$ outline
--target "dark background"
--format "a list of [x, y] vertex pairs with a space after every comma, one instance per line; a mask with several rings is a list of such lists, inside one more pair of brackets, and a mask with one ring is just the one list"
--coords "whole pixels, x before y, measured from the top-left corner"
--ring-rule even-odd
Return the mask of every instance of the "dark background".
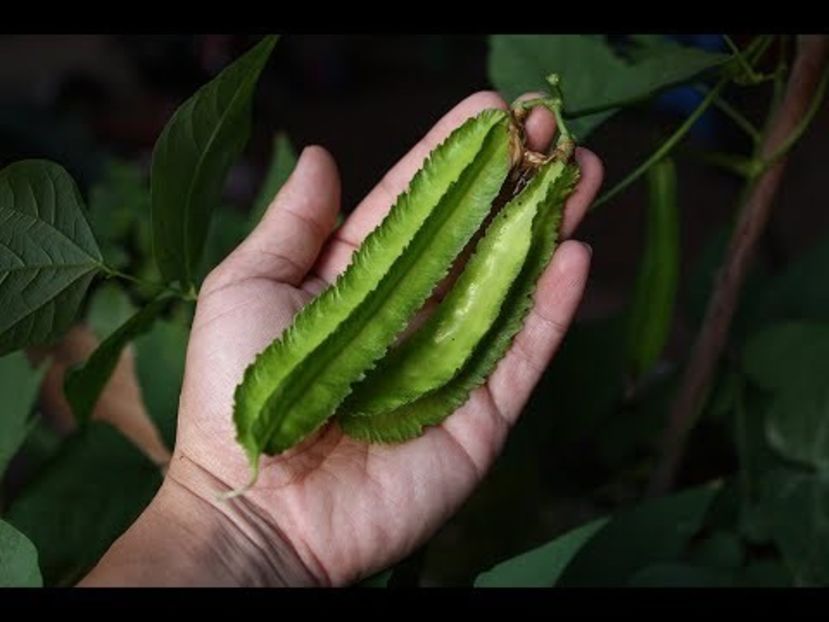
[[[331, 150], [340, 167], [343, 184], [343, 209], [348, 212], [385, 172], [400, 157], [452, 106], [475, 90], [488, 88], [486, 36], [416, 35], [283, 35], [260, 82], [254, 115], [255, 127], [245, 160], [231, 174], [227, 198], [240, 209], [246, 209], [267, 166], [272, 135], [285, 130], [297, 150], [308, 144], [320, 144]], [[25, 157], [48, 157], [66, 166], [83, 187], [95, 181], [107, 154], [149, 163], [155, 140], [175, 107], [257, 39], [246, 35], [8, 35], [0, 37], [0, 166]], [[715, 171], [684, 152], [698, 147], [747, 151], [748, 145], [723, 117], [714, 110], [699, 122], [685, 148], [679, 151], [683, 254], [686, 272], [711, 232], [729, 221], [741, 182], [726, 173]], [[594, 265], [588, 294], [580, 314], [600, 315], [623, 304], [630, 291], [638, 261], [642, 227], [643, 184], [639, 184], [589, 217], [578, 234], [594, 246]], [[760, 260], [778, 266], [821, 234], [829, 224], [829, 213], [820, 185], [827, 158], [821, 147], [829, 125], [829, 115], [824, 108], [793, 157]], [[670, 93], [648, 109], [625, 110], [593, 134], [587, 144], [606, 161], [606, 189], [649, 154], [696, 103], [688, 91]], [[761, 87], [734, 93], [749, 115], [761, 121], [767, 94]], [[711, 38], [684, 36], [685, 42], [711, 45]]]
[[[280, 40], [259, 83], [255, 105], [253, 134], [244, 159], [231, 171], [226, 200], [238, 210], [247, 210], [267, 167], [274, 132], [285, 131], [296, 148], [318, 143], [331, 150], [339, 165], [343, 183], [343, 209], [349, 212], [380, 178], [444, 113], [473, 91], [488, 88], [486, 36], [285, 36]], [[84, 190], [98, 178], [108, 157], [115, 156], [140, 162], [148, 169], [155, 140], [176, 106], [258, 39], [251, 36], [9, 35], [0, 37], [0, 167], [20, 158], [50, 158], [65, 166]], [[702, 163], [694, 152], [705, 149], [747, 153], [750, 145], [721, 114], [711, 109], [677, 151], [682, 237], [682, 278], [668, 358], [683, 359], [698, 326], [690, 309], [690, 279], [704, 249], [733, 217], [742, 181]], [[792, 155], [757, 262], [761, 270], [776, 271], [828, 231], [829, 211], [823, 182], [827, 171], [826, 142], [829, 114], [825, 105]], [[594, 246], [593, 265], [587, 293], [577, 315], [580, 320], [609, 317], [629, 301], [642, 249], [645, 188], [641, 182], [588, 216], [577, 235]], [[606, 162], [606, 190], [647, 157], [695, 106], [699, 97], [688, 89], [678, 89], [645, 106], [622, 111], [590, 136], [586, 144]], [[487, 537], [499, 532], [496, 522], [508, 519], [474, 512], [474, 497], [466, 517], [477, 516], [481, 524], [451, 522], [441, 533], [433, 564], [440, 567], [441, 555], [456, 555], [462, 539], [458, 530]], [[468, 561], [467, 567], [483, 567], [508, 553], [527, 548], [535, 536], [529, 530], [510, 545], [464, 545], [467, 554], [487, 558]], [[761, 125], [769, 92], [767, 86], [725, 93], [728, 98]], [[546, 531], [561, 531], [566, 523], [577, 525], [598, 512], [596, 508], [574, 505], [565, 513], [549, 506], [538, 520], [558, 525]], [[715, 45], [710, 38], [685, 36], [685, 43]], [[443, 579], [454, 580], [466, 570], [447, 570]], [[566, 495], [567, 484], [557, 481], [558, 491]], [[539, 513], [531, 502], [525, 511]]]

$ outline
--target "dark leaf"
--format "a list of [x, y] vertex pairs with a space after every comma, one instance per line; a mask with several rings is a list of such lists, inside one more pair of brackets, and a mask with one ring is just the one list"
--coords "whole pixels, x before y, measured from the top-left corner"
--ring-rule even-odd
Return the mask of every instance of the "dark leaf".
[[125, 239], [138, 219], [146, 218], [149, 211], [149, 190], [144, 173], [135, 163], [116, 160], [110, 160], [105, 165], [102, 177], [89, 190], [89, 219], [98, 241], [117, 243]]
[[780, 549], [786, 562], [801, 585], [824, 586], [829, 585], [829, 476], [781, 468], [769, 472], [764, 481], [762, 508], [769, 520], [772, 536]]
[[543, 546], [510, 559], [479, 575], [475, 582], [475, 587], [549, 587], [554, 586], [569, 563], [583, 546], [608, 522], [608, 518], [601, 518], [568, 532]]
[[743, 565], [745, 554], [744, 548], [738, 535], [730, 531], [718, 530], [694, 546], [691, 552], [691, 558], [695, 564], [701, 567], [729, 569], [737, 569]]
[[789, 388], [776, 395], [766, 418], [766, 435], [769, 445], [783, 457], [829, 474], [829, 384], [804, 383]]
[[699, 530], [708, 508], [718, 490], [718, 485], [706, 485], [661, 498], [646, 501], [635, 507], [621, 511], [579, 551], [561, 577], [560, 586], [624, 586], [638, 570], [652, 564], [679, 562], [689, 541]]
[[100, 341], [106, 339], [131, 317], [137, 310], [124, 290], [122, 286], [111, 280], [96, 287], [90, 298], [86, 314], [86, 323]]
[[149, 330], [158, 314], [169, 301], [165, 297], [153, 301], [139, 311], [101, 343], [84, 364], [68, 371], [65, 378], [64, 391], [77, 422], [86, 423], [90, 418], [97, 402], [116, 366], [123, 350], [133, 339]]
[[388, 569], [368, 577], [359, 583], [354, 587], [365, 588], [384, 588], [388, 587], [388, 583], [393, 573], [393, 569]]
[[185, 325], [171, 321], [161, 320], [156, 322], [148, 333], [140, 337], [134, 342], [136, 371], [147, 411], [158, 428], [167, 447], [174, 448], [178, 411], [179, 395], [183, 378], [185, 357], [189, 332]]
[[9, 524], [0, 519], [0, 588], [11, 587], [42, 587], [42, 580], [39, 568], [37, 551], [31, 541]]
[[792, 576], [778, 560], [759, 560], [754, 562], [749, 563], [738, 578], [738, 585], [744, 587], [754, 587], [758, 588], [769, 587], [791, 587], [792, 583]]
[[583, 140], [595, 128], [618, 110], [618, 108], [581, 116], [585, 111], [619, 105], [646, 98], [667, 87], [686, 82], [706, 70], [717, 66], [728, 60], [729, 56], [681, 46], [663, 46], [658, 54], [647, 54], [633, 62], [629, 62], [616, 54], [603, 37], [576, 35], [495, 35], [490, 38], [489, 79], [509, 101], [528, 91], [547, 91], [546, 77], [552, 73], [559, 73], [565, 100], [565, 115], [578, 115], [568, 125], [577, 138]]
[[93, 566], [117, 537], [121, 535], [151, 500], [161, 482], [161, 476], [157, 468], [113, 427], [105, 423], [93, 421], [64, 444], [54, 458], [12, 503], [7, 514], [7, 520], [32, 540], [40, 553], [40, 562], [46, 585], [71, 585]]
[[205, 276], [242, 242], [250, 230], [248, 218], [238, 210], [228, 207], [222, 206], [214, 212], [205, 245], [205, 249], [198, 275], [198, 280], [203, 280]]
[[719, 568], [710, 568], [682, 563], [658, 563], [646, 567], [638, 571], [633, 575], [628, 583], [629, 587], [727, 587], [733, 584], [732, 573]]
[[829, 237], [825, 237], [794, 259], [782, 273], [774, 276], [762, 290], [756, 303], [751, 306], [752, 320], [758, 325], [762, 322], [785, 319], [792, 320], [812, 320], [829, 321], [829, 288], [815, 285], [822, 283], [829, 268]]
[[227, 174], [245, 147], [250, 133], [253, 92], [260, 74], [278, 38], [271, 34], [200, 89], [179, 108], [165, 127], [154, 149], [151, 176], [151, 200], [154, 252], [159, 269], [166, 280], [190, 284], [194, 281], [213, 210], [219, 203]]
[[0, 355], [22, 347], [47, 342], [61, 335], [72, 323], [92, 278], [102, 267], [102, 256], [83, 212], [83, 203], [75, 183], [63, 168], [47, 161], [30, 160], [15, 163], [0, 171], [0, 308]]
[[46, 369], [45, 365], [38, 369], [33, 369], [25, 355], [20, 351], [0, 358], [0, 395], [2, 399], [0, 406], [0, 478], [2, 478], [8, 464], [22, 444], [31, 428], [29, 416], [36, 400], [40, 383]]
[[810, 383], [821, 386], [825, 378], [824, 369], [829, 361], [829, 324], [791, 321], [769, 325], [754, 334], [745, 345], [742, 358], [744, 371], [750, 380], [760, 387], [767, 390], [778, 390], [800, 383]]

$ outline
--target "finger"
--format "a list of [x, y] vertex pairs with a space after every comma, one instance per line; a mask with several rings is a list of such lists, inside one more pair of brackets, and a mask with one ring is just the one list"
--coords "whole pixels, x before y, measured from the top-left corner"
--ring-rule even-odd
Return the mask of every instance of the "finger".
[[[556, 121], [554, 116], [551, 111], [542, 106], [535, 106], [530, 112], [524, 123], [526, 138], [526, 144], [529, 149], [541, 153], [546, 153], [556, 132]], [[520, 102], [541, 98], [545, 94], [538, 92], [530, 92], [524, 94], [515, 101]]]
[[211, 287], [250, 278], [265, 278], [298, 286], [312, 267], [324, 242], [334, 227], [340, 204], [340, 182], [337, 167], [331, 155], [323, 147], [311, 146], [303, 150], [294, 170], [271, 204], [254, 230], [225, 260], [211, 275]]
[[565, 205], [561, 233], [564, 239], [569, 238], [576, 229], [587, 212], [597, 193], [602, 183], [604, 171], [602, 162], [593, 152], [583, 148], [577, 148], [575, 152], [575, 158], [580, 170], [580, 180]]
[[559, 248], [539, 281], [535, 296], [535, 303], [524, 324], [507, 353], [489, 379], [488, 386], [495, 406], [508, 423], [514, 423], [561, 341], [576, 311], [584, 290], [590, 263], [591, 251], [588, 245], [575, 241], [565, 241]]
[[403, 192], [430, 152], [435, 148], [455, 129], [468, 119], [486, 109], [497, 108], [504, 109], [508, 106], [496, 92], [484, 91], [472, 95], [461, 102], [442, 118], [437, 123], [381, 180], [355, 209], [339, 229], [324, 252], [315, 268], [315, 273], [330, 283], [347, 265], [352, 252], [362, 241], [383, 219], [399, 196]]

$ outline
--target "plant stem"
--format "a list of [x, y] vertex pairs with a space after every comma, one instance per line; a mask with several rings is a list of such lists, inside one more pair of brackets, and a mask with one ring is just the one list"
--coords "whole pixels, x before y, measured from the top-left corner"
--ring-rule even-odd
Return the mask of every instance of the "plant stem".
[[[694, 344], [661, 442], [659, 462], [654, 472], [648, 491], [650, 495], [664, 494], [673, 486], [676, 473], [683, 457], [688, 436], [698, 420], [709, 394], [712, 377], [727, 341], [731, 323], [756, 245], [768, 222], [775, 196], [783, 175], [787, 159], [784, 154], [760, 175], [751, 178], [745, 190], [745, 197], [722, 265], [718, 274], [701, 329]], [[804, 36], [800, 38], [796, 59], [779, 109], [774, 113], [759, 149], [759, 157], [763, 160], [776, 153], [801, 124], [813, 104], [829, 54], [829, 38], [822, 36]]]
[[[713, 104], [725, 114], [741, 129], [750, 137], [755, 144], [759, 143], [761, 139], [761, 132], [743, 115], [722, 97], [715, 97]], [[702, 94], [706, 94], [711, 91], [707, 86], [701, 85], [695, 85], [695, 89]]]
[[763, 160], [763, 168], [767, 169], [790, 150], [800, 139], [814, 118], [824, 98], [829, 80], [829, 65], [824, 70], [824, 71], [810, 107], [806, 114], [799, 123], [775, 152]]
[[[718, 98], [720, 93], [732, 78], [732, 72], [726, 69], [718, 82], [708, 93], [706, 97], [667, 141], [643, 163], [593, 203], [591, 210], [606, 202], [621, 192], [645, 173], [649, 167], [667, 155], [671, 150], [690, 130], [696, 121]], [[761, 35], [751, 41], [744, 53], [751, 57], [751, 63], [757, 62], [773, 40], [773, 36]]]
[[552, 112], [556, 120], [556, 127], [558, 134], [558, 138], [556, 143], [556, 147], [561, 148], [564, 152], [571, 153], [573, 148], [574, 139], [567, 127], [562, 114], [563, 101], [559, 85], [559, 76], [556, 74], [551, 74], [547, 79], [552, 92], [552, 97], [542, 97], [524, 101], [513, 105], [513, 109], [529, 110], [537, 106], [543, 106]]
[[691, 156], [697, 158], [701, 161], [746, 179], [755, 175], [758, 168], [756, 161], [749, 157], [715, 151], [698, 151], [694, 150], [689, 152]]
[[775, 78], [773, 84], [773, 93], [770, 107], [769, 108], [769, 119], [767, 119], [767, 125], [773, 113], [779, 105], [784, 91], [786, 66], [787, 62], [788, 42], [788, 35], [781, 35], [779, 38], [779, 53], [777, 65], [775, 71]]
[[705, 98], [675, 132], [646, 160], [592, 204], [591, 210], [605, 203], [628, 187], [648, 170], [654, 164], [666, 156], [682, 139], [690, 130], [702, 114], [706, 111], [729, 81], [730, 76], [723, 76], [711, 90]]
[[757, 75], [752, 66], [746, 59], [743, 54], [743, 53], [730, 37], [726, 34], [722, 34], [723, 38], [728, 46], [731, 50], [733, 55], [737, 60], [738, 64], [741, 65], [746, 74], [746, 76], [753, 80], [757, 80]]
[[112, 277], [119, 278], [134, 283], [143, 287], [160, 289], [169, 293], [182, 300], [191, 302], [197, 300], [197, 291], [193, 285], [188, 291], [184, 291], [159, 282], [150, 282], [125, 273], [104, 264], [100, 265], [108, 277]]
[[[758, 63], [775, 39], [776, 37], [772, 35], [761, 35], [747, 46], [744, 54], [752, 67]], [[769, 76], [759, 76], [758, 81], [765, 81]]]
[[151, 287], [161, 287], [162, 283], [151, 283], [125, 273], [101, 262], [100, 267], [105, 274], [107, 278], [119, 278], [142, 286]]

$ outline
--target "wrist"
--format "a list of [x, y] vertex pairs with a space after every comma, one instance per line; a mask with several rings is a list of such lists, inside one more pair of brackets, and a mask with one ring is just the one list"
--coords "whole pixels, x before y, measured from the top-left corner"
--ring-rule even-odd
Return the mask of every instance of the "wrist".
[[117, 540], [95, 568], [79, 585], [84, 586], [144, 585], [167, 586], [288, 586], [310, 585], [315, 582], [285, 537], [242, 498], [225, 501], [217, 499], [223, 487], [208, 473], [184, 457], [177, 454], [156, 497], [126, 533]]

